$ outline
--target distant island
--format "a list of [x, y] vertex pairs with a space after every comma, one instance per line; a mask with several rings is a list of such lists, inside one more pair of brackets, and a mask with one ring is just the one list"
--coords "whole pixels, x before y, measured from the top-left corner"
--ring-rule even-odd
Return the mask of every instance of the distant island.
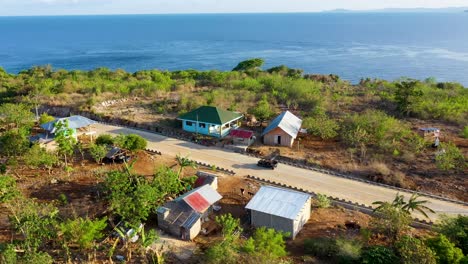
[[364, 13], [368, 12], [377, 13], [453, 13], [468, 12], [468, 7], [449, 7], [445, 8], [388, 8], [382, 9], [360, 10], [338, 9], [324, 11], [324, 12], [329, 13]]

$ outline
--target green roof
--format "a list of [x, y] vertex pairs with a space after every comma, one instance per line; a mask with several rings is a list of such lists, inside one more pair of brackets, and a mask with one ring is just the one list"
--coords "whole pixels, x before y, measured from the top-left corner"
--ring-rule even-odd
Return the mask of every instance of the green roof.
[[221, 125], [240, 118], [244, 115], [239, 113], [223, 110], [213, 106], [202, 106], [181, 116], [180, 115], [178, 119], [194, 121], [195, 122], [201, 122]]

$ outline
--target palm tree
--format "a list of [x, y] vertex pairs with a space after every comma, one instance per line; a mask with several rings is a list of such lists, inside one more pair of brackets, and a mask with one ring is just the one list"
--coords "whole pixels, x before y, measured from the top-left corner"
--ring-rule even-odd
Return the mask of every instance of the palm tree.
[[401, 210], [404, 206], [406, 202], [404, 200], [404, 196], [397, 193], [394, 199], [391, 204], [387, 202], [381, 201], [372, 202], [374, 203], [372, 204], [379, 205], [373, 210], [376, 211], [377, 211], [382, 208], [386, 205], [389, 204], [393, 207]]
[[176, 159], [179, 165], [178, 177], [180, 180], [180, 176], [182, 172], [185, 167], [190, 167], [195, 168], [197, 167], [195, 162], [194, 161], [189, 159], [188, 156], [184, 157], [180, 156], [181, 155], [176, 155]]
[[372, 204], [378, 205], [374, 210], [374, 212], [379, 210], [383, 208], [387, 205], [389, 205], [397, 209], [409, 214], [414, 211], [418, 211], [419, 212], [427, 218], [429, 218], [426, 212], [427, 211], [432, 212], [430, 213], [435, 213], [435, 211], [428, 207], [424, 205], [428, 202], [427, 200], [423, 200], [417, 201], [417, 199], [421, 196], [417, 194], [413, 194], [408, 201], [409, 202], [404, 201], [404, 196], [397, 193], [395, 198], [394, 199], [391, 204], [387, 202], [381, 201], [377, 201]]
[[408, 201], [402, 208], [405, 211], [409, 213], [413, 211], [417, 211], [419, 212], [427, 218], [429, 218], [426, 212], [427, 211], [429, 211], [431, 213], [435, 213], [435, 211], [428, 207], [423, 204], [425, 204], [429, 201], [425, 200], [421, 200], [417, 201], [417, 199], [421, 196], [418, 194], [413, 194]]

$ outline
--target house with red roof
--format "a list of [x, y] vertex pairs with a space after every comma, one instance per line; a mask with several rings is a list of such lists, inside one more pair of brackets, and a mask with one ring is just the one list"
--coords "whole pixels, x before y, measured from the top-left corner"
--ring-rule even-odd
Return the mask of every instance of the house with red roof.
[[204, 220], [212, 211], [212, 206], [223, 197], [220, 194], [208, 184], [206, 184], [188, 192], [172, 201], [166, 203], [157, 209], [158, 226], [163, 230], [183, 240], [191, 240], [197, 236], [201, 230], [201, 226]]

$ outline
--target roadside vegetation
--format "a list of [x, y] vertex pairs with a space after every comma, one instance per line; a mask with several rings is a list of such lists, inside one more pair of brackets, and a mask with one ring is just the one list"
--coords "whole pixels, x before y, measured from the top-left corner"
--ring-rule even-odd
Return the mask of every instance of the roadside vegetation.
[[[17, 74], [10, 74], [0, 69], [0, 205], [5, 217], [2, 223], [7, 225], [0, 239], [0, 263], [81, 263], [97, 261], [116, 261], [117, 255], [130, 263], [164, 263], [168, 258], [162, 250], [150, 246], [159, 240], [154, 228], [150, 228], [157, 207], [193, 188], [196, 177], [183, 173], [197, 166], [187, 157], [177, 156], [174, 167], [157, 166], [150, 175], [136, 174], [133, 160], [120, 166], [103, 166], [108, 150], [117, 146], [133, 157], [145, 149], [148, 143], [139, 135], [100, 136], [92, 142], [83, 143], [75, 140], [67, 123], [58, 123], [56, 136], [57, 150], [51, 151], [29, 142], [29, 137], [37, 133], [38, 125], [55, 120], [49, 115], [35, 110], [42, 107], [69, 106], [74, 110], [96, 111], [96, 105], [109, 99], [130, 98], [149, 98], [152, 102], [147, 106], [155, 113], [172, 117], [203, 105], [214, 105], [253, 116], [259, 121], [268, 121], [283, 109], [289, 109], [302, 117], [309, 135], [340, 149], [351, 163], [372, 169], [372, 179], [401, 187], [412, 187], [402, 170], [421, 163], [435, 172], [431, 176], [457, 177], [466, 182], [467, 157], [463, 139], [467, 137], [468, 103], [468, 90], [457, 83], [438, 83], [431, 79], [422, 81], [403, 79], [391, 82], [364, 78], [359, 85], [352, 85], [334, 75], [308, 75], [297, 69], [280, 66], [262, 71], [263, 60], [257, 58], [242, 62], [229, 72], [188, 70], [175, 72], [148, 70], [132, 73], [102, 68], [90, 71], [52, 70], [49, 66], [32, 68]], [[445, 217], [430, 231], [419, 233], [412, 229], [410, 213], [432, 214], [431, 207], [415, 195], [407, 201], [398, 194], [393, 202], [376, 201], [375, 215], [367, 228], [357, 228], [355, 236], [308, 236], [301, 246], [301, 256], [288, 250], [288, 234], [265, 228], [250, 228], [242, 224], [240, 219], [228, 214], [219, 215], [215, 218], [221, 232], [197, 254], [198, 260], [208, 263], [291, 263], [300, 259], [305, 262], [318, 260], [327, 263], [468, 263], [468, 221], [466, 216]], [[83, 188], [73, 179], [88, 161], [94, 166], [92, 172], [92, 203], [101, 209], [97, 214], [77, 213], [78, 208], [68, 206], [75, 199], [65, 192], [47, 199], [36, 199], [39, 190], [35, 184], [25, 185], [26, 180], [46, 181], [45, 189], [60, 181]], [[431, 148], [432, 141], [423, 138], [412, 125], [413, 120], [449, 125], [457, 136], [456, 141], [442, 142], [436, 151]], [[313, 210], [332, 210], [336, 209], [325, 195], [317, 194]], [[137, 243], [129, 243], [136, 233], [140, 238]], [[18, 171], [28, 171], [22, 176]], [[424, 171], [416, 175], [425, 176]]]
[[[0, 112], [10, 113], [19, 102], [22, 106], [16, 115], [32, 117], [37, 107], [45, 109], [56, 106], [68, 107], [75, 111], [86, 111], [101, 116], [118, 117], [132, 121], [138, 118], [138, 114], [128, 114], [123, 110], [116, 114], [99, 110], [100, 103], [111, 100], [138, 98], [134, 104], [145, 101], [139, 106], [165, 118], [158, 120], [141, 120], [142, 123], [156, 123], [173, 128], [179, 127], [172, 118], [202, 105], [212, 105], [243, 113], [247, 116], [246, 120], [268, 121], [282, 110], [288, 109], [301, 117], [310, 137], [303, 139], [310, 142], [310, 138], [322, 140], [314, 145], [330, 145], [335, 150], [332, 157], [314, 155], [314, 146], [303, 145], [303, 159], [317, 165], [361, 175], [369, 179], [400, 187], [417, 189], [421, 186], [437, 193], [442, 191], [447, 195], [453, 195], [447, 190], [441, 190], [423, 183], [425, 176], [441, 182], [439, 186], [450, 184], [451, 189], [464, 185], [458, 180], [468, 168], [466, 135], [468, 115], [468, 89], [457, 83], [437, 82], [433, 77], [422, 81], [404, 78], [393, 81], [374, 79], [362, 79], [358, 85], [352, 85], [335, 75], [322, 75], [304, 74], [302, 70], [289, 68], [283, 65], [263, 70], [263, 59], [255, 58], [241, 62], [231, 71], [208, 71], [186, 70], [175, 71], [147, 70], [130, 73], [120, 69], [114, 71], [104, 68], [87, 71], [54, 70], [49, 66], [34, 67], [13, 75], [0, 69], [0, 98], [2, 105]], [[24, 142], [26, 135], [23, 130], [8, 130], [1, 134], [0, 143], [4, 155], [16, 155], [25, 151]], [[434, 139], [424, 137], [417, 131], [422, 126], [438, 126], [441, 130], [442, 136], [439, 151], [431, 149]], [[21, 126], [23, 121], [12, 115], [8, 123]], [[43, 114], [38, 122], [43, 123], [51, 119]], [[388, 167], [390, 173], [382, 174], [380, 168]], [[115, 145], [130, 144], [139, 144], [136, 142], [120, 142]], [[456, 198], [462, 199], [462, 189]]]

